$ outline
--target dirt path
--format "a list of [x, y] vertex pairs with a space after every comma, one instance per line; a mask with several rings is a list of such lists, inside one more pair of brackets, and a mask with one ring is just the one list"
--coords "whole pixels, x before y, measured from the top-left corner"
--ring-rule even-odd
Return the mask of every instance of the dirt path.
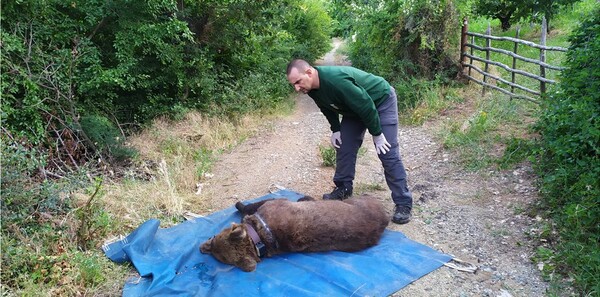
[[[400, 127], [399, 132], [401, 154], [408, 172], [409, 185], [414, 195], [415, 206], [412, 221], [405, 225], [390, 224], [389, 229], [402, 232], [411, 239], [474, 264], [479, 268], [474, 274], [445, 267], [438, 269], [399, 291], [392, 296], [544, 296], [548, 285], [542, 280], [537, 268], [530, 260], [533, 253], [533, 246], [526, 234], [534, 227], [533, 219], [521, 213], [536, 198], [529, 167], [506, 172], [489, 172], [476, 174], [467, 172], [454, 162], [453, 155], [447, 152], [433, 139], [433, 122], [420, 127]], [[290, 116], [272, 123], [255, 137], [249, 139], [229, 153], [222, 155], [214, 166], [213, 176], [205, 187], [205, 196], [212, 211], [229, 207], [237, 201], [259, 197], [280, 186], [315, 197], [332, 190], [333, 169], [321, 166], [319, 145], [329, 145], [329, 128], [325, 119], [308, 96], [298, 95], [296, 111]], [[363, 146], [368, 151], [359, 157], [355, 184], [356, 192], [368, 192], [382, 198], [391, 216], [393, 205], [370, 136], [367, 135]], [[337, 61], [333, 50], [319, 64], [333, 64]], [[376, 184], [386, 190], [374, 190]], [[336, 40], [335, 48], [340, 44]]]

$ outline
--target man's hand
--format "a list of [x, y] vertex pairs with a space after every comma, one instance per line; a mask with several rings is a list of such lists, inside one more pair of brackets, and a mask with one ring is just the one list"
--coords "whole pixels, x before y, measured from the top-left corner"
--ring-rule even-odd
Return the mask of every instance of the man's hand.
[[342, 144], [341, 137], [341, 132], [339, 131], [332, 133], [331, 138], [331, 145], [336, 148], [339, 149], [341, 144]]
[[380, 154], [385, 154], [390, 151], [391, 146], [387, 140], [386, 139], [383, 133], [377, 136], [373, 136], [373, 139], [377, 153]]

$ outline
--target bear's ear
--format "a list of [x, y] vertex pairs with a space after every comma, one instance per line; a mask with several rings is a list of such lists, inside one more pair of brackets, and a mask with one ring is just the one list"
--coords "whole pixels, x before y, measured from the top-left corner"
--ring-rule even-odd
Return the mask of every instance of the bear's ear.
[[246, 238], [246, 231], [242, 224], [234, 224], [232, 227], [231, 234], [230, 232], [229, 238], [230, 240], [235, 241], [235, 242], [240, 241], [245, 238]]
[[245, 257], [244, 257], [237, 263], [239, 268], [246, 272], [250, 272], [255, 270], [257, 265], [257, 261], [252, 258], [253, 257], [247, 256]]
[[208, 254], [210, 254], [211, 253], [212, 243], [213, 238], [210, 238], [200, 246], [200, 249], [201, 253]]

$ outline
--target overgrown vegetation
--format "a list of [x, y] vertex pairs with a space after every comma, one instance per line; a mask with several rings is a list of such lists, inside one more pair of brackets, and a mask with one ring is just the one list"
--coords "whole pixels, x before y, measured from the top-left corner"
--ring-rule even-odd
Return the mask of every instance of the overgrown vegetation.
[[[110, 277], [114, 272], [123, 275], [122, 267], [108, 265], [98, 248], [108, 235], [128, 230], [149, 215], [161, 217], [176, 222], [187, 200], [180, 193], [194, 192], [210, 168], [213, 156], [251, 132], [235, 126], [247, 124], [245, 117], [253, 113], [264, 115], [290, 105], [288, 101], [290, 90], [282, 70], [290, 59], [297, 56], [313, 61], [330, 49], [330, 19], [319, 0], [298, 1], [161, 1], [32, 1], [2, 2], [0, 86], [2, 93], [1, 133], [2, 167], [1, 192], [2, 230], [2, 292], [24, 295], [68, 295], [104, 293], [117, 296], [122, 277]], [[193, 119], [191, 126], [198, 129], [163, 140], [156, 150], [131, 145], [137, 133], [143, 133], [155, 119], [171, 122]], [[147, 184], [148, 198], [143, 201], [129, 199], [142, 193], [131, 185]], [[107, 177], [101, 186], [96, 184], [95, 176]], [[115, 186], [113, 178], [122, 178], [123, 185]], [[197, 118], [193, 112], [201, 112], [205, 117]]]
[[[386, 78], [393, 84], [400, 84], [412, 78], [438, 79], [447, 82], [449, 78], [454, 78], [459, 70], [456, 63], [456, 55], [455, 45], [458, 40], [460, 32], [455, 29], [460, 25], [459, 14], [452, 1], [370, 1], [365, 5], [356, 4], [352, 6], [352, 13], [357, 16], [357, 21], [352, 27], [355, 31], [356, 38], [350, 45], [350, 59], [354, 66], [376, 73]], [[398, 96], [405, 96], [403, 92]]]
[[[351, 1], [341, 6], [346, 8], [345, 14], [336, 10], [337, 15], [356, 15], [361, 21], [351, 24], [339, 22], [340, 29], [347, 37], [356, 34], [356, 42], [350, 42], [350, 56], [353, 64], [384, 76], [394, 83], [400, 99], [401, 121], [406, 124], [421, 124], [426, 120], [442, 116], [443, 126], [440, 135], [446, 148], [456, 151], [465, 167], [474, 171], [485, 169], [507, 170], [522, 162], [533, 161], [540, 179], [542, 209], [530, 210], [532, 214], [547, 211], [550, 221], [544, 221], [537, 235], [550, 244], [540, 246], [534, 261], [540, 261], [545, 275], [552, 281], [550, 295], [562, 295], [561, 280], [572, 278], [581, 295], [598, 295], [599, 226], [598, 217], [599, 178], [598, 149], [599, 138], [598, 105], [598, 30], [597, 17], [588, 22], [570, 40], [566, 38], [580, 20], [590, 13], [598, 15], [597, 1], [549, 1], [516, 4], [518, 13], [496, 15], [503, 9], [494, 9], [495, 5], [512, 5], [508, 2], [470, 1], [451, 2], [410, 1], [400, 3], [395, 1], [359, 3]], [[458, 49], [452, 49], [459, 42], [451, 35], [459, 29], [458, 15], [469, 16], [470, 31], [483, 33], [491, 22], [494, 34], [515, 37], [516, 28], [520, 27], [520, 38], [539, 43], [541, 17], [545, 16], [551, 23], [547, 45], [567, 47], [573, 42], [566, 60], [563, 53], [547, 52], [547, 62], [553, 65], [564, 65], [570, 68], [563, 73], [550, 71], [548, 77], [562, 82], [559, 86], [550, 86], [549, 95], [541, 106], [518, 100], [510, 100], [506, 95], [489, 92], [482, 96], [480, 87], [465, 87], [448, 82], [453, 69], [439, 59], [429, 58], [432, 52], [437, 57], [458, 56]], [[539, 49], [519, 47], [519, 55], [535, 59], [539, 57]], [[510, 65], [510, 57], [493, 53], [491, 59]], [[540, 83], [524, 78], [519, 78], [519, 83], [535, 89]], [[494, 41], [494, 46], [511, 50], [514, 44]], [[538, 73], [537, 65], [525, 64], [525, 72]], [[447, 27], [452, 32], [434, 35], [445, 31]], [[502, 76], [506, 76], [502, 69], [493, 69], [500, 72]], [[453, 11], [453, 7], [458, 7], [459, 12]], [[423, 60], [431, 64], [419, 64]], [[531, 129], [534, 122], [537, 129]]]
[[560, 238], [556, 240], [555, 250], [546, 252], [553, 254], [552, 262], [555, 266], [552, 272], [559, 272], [567, 274], [574, 279], [582, 295], [600, 295], [600, 92], [600, 60], [597, 56], [600, 52], [600, 8], [595, 8], [583, 21], [570, 37], [571, 44], [565, 64], [567, 68], [562, 74], [559, 90], [545, 98], [540, 118], [535, 127], [541, 136], [537, 153], [536, 171], [540, 178], [540, 190], [543, 196], [543, 207], [555, 221]]
[[553, 0], [531, 1], [480, 0], [475, 2], [475, 14], [481, 16], [488, 16], [497, 19], [501, 22], [501, 29], [505, 31], [511, 28], [511, 24], [517, 23], [521, 21], [529, 21], [540, 22], [543, 16], [549, 23], [561, 9], [578, 1], [579, 0]]
[[113, 157], [131, 157], [133, 153], [123, 149], [121, 141], [132, 128], [139, 128], [158, 116], [167, 115], [176, 118], [190, 110], [199, 110], [207, 114], [231, 116], [269, 107], [286, 99], [289, 89], [280, 73], [292, 56], [299, 56], [313, 61], [329, 49], [330, 20], [319, 0], [299, 2], [290, 1], [128, 1], [99, 2], [95, 1], [66, 2], [62, 1], [12, 1], [3, 5], [2, 22], [2, 60], [3, 128], [14, 138], [53, 153], [46, 169], [53, 172], [80, 165], [100, 154], [111, 161]]

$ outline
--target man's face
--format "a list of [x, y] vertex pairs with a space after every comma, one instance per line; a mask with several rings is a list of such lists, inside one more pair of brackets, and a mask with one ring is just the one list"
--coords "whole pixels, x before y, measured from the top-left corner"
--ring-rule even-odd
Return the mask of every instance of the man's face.
[[300, 70], [297, 68], [292, 68], [288, 76], [287, 77], [290, 84], [294, 87], [297, 92], [301, 92], [305, 94], [309, 92], [313, 87], [314, 71], [310, 68], [304, 70]]

